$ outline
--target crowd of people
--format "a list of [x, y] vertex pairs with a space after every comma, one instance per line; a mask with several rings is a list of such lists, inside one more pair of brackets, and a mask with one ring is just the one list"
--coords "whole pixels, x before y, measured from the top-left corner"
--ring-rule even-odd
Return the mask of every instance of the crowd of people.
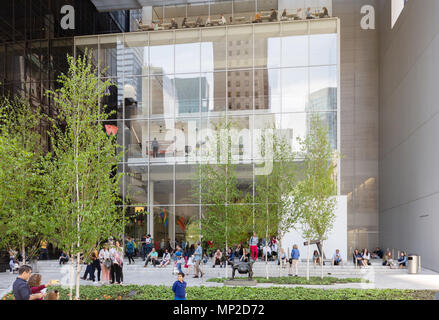
[[[252, 23], [261, 23], [265, 21], [272, 22], [294, 20], [300, 20], [324, 18], [328, 18], [330, 17], [328, 9], [324, 7], [319, 11], [312, 12], [311, 8], [309, 7], [304, 10], [302, 8], [298, 8], [294, 14], [288, 14], [286, 9], [284, 9], [280, 18], [278, 18], [278, 13], [275, 9], [271, 9], [271, 13], [268, 15], [263, 15], [262, 11], [258, 11], [251, 20]], [[207, 27], [217, 25], [233, 24], [233, 17], [230, 15], [228, 22], [223, 13], [221, 14], [218, 19], [212, 19], [210, 14], [205, 21], [199, 15], [196, 20], [190, 22], [187, 17], [182, 18], [181, 28], [200, 27]], [[151, 26], [147, 25], [145, 30], [151, 30], [178, 29], [179, 25], [175, 18], [171, 18], [170, 23], [164, 23], [163, 19], [151, 23]], [[143, 24], [142, 21], [138, 21], [139, 28], [142, 29]], [[240, 21], [242, 21], [241, 17]]]

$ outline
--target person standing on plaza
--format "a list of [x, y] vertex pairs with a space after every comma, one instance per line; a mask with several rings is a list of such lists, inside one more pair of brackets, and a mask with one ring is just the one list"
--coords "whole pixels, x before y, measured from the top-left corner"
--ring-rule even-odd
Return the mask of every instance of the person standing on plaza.
[[175, 254], [176, 266], [178, 273], [183, 273], [181, 266], [184, 261], [183, 253], [181, 247], [177, 245]]
[[127, 237], [127, 239], [126, 250], [129, 262], [130, 265], [131, 263], [131, 259], [133, 262], [134, 265], [134, 259], [133, 257], [135, 249], [134, 242], [130, 237]]
[[102, 284], [105, 284], [105, 279], [109, 284], [110, 282], [109, 277], [110, 269], [112, 264], [108, 247], [108, 244], [105, 244], [103, 248], [100, 250], [99, 255], [99, 259], [101, 264], [102, 274]]
[[253, 261], [256, 261], [258, 256], [258, 242], [259, 240], [257, 236], [256, 232], [253, 232], [253, 234], [250, 239], [249, 243], [251, 252], [252, 252], [252, 257]]
[[186, 291], [185, 291], [187, 284], [184, 280], [184, 273], [180, 272], [178, 275], [178, 280], [173, 283], [172, 289], [174, 293], [174, 300], [186, 300]]
[[199, 273], [202, 278], [204, 274], [201, 268], [202, 252], [202, 248], [200, 240], [199, 242], [198, 240], [195, 246], [195, 249], [193, 257], [194, 265], [194, 274], [195, 272], [194, 278], [198, 278]]
[[298, 249], [298, 247], [296, 244], [292, 246], [294, 247], [293, 248], [291, 253], [291, 257], [289, 261], [290, 263], [289, 272], [289, 276], [293, 276], [292, 271], [293, 267], [295, 270], [295, 275], [297, 278], [298, 274], [298, 263], [300, 255], [300, 253]]
[[40, 260], [42, 260], [45, 255], [47, 261], [48, 260], [49, 260], [48, 243], [44, 238], [40, 243]]
[[146, 241], [147, 237], [146, 235], [144, 236], [142, 236], [141, 240], [141, 244], [142, 256], [144, 262], [146, 260], [147, 250]]
[[31, 289], [27, 283], [32, 273], [32, 269], [29, 265], [24, 265], [19, 268], [19, 275], [16, 279], [13, 284], [13, 293], [15, 300], [38, 300], [44, 298], [45, 295], [42, 293], [32, 294]]
[[148, 234], [145, 241], [146, 245], [146, 255], [148, 255], [151, 251], [153, 247], [153, 239], [150, 234]]
[[112, 285], [115, 281], [118, 284], [122, 284], [123, 280], [123, 251], [118, 241], [116, 241], [116, 246], [110, 249], [110, 256], [112, 260], [112, 267], [113, 265], [112, 274]]

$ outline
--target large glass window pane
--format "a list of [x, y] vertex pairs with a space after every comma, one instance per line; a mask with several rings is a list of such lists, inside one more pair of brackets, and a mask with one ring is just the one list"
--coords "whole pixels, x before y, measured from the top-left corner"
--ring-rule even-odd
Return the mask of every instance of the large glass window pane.
[[310, 65], [323, 65], [338, 64], [337, 44], [338, 46], [337, 34], [319, 34], [315, 35], [310, 35]]
[[252, 27], [250, 26], [240, 25], [242, 26], [234, 26], [228, 28], [227, 49], [228, 53], [228, 66], [230, 69], [245, 68], [251, 68], [253, 65], [253, 36]]
[[252, 132], [252, 150], [253, 158], [256, 163], [261, 163], [262, 159], [266, 158], [268, 155], [264, 155], [263, 150], [267, 147], [263, 143], [263, 137], [269, 138], [272, 132], [267, 130], [272, 129], [276, 130], [281, 128], [281, 120], [283, 116], [280, 114], [276, 114], [272, 114], [262, 115], [254, 115], [254, 122]]
[[165, 162], [174, 157], [174, 142], [175, 138], [174, 125], [174, 119], [167, 119], [163, 120], [151, 120], [149, 125], [150, 129], [149, 139], [148, 144], [149, 149], [148, 150], [151, 163], [152, 162]]
[[123, 45], [123, 41], [121, 36], [100, 36], [99, 60], [101, 68], [100, 72], [102, 77], [117, 77], [118, 75], [122, 75], [122, 66], [118, 62], [123, 60], [124, 54]]
[[125, 165], [126, 175], [124, 176], [125, 182], [125, 201], [127, 205], [142, 205], [146, 206], [148, 202], [148, 167], [143, 163], [129, 163]]
[[148, 34], [144, 33], [127, 33], [125, 35], [123, 69], [126, 76], [137, 75], [148, 76], [149, 61]]
[[282, 67], [290, 67], [307, 66], [309, 62], [308, 61], [308, 42], [309, 38], [306, 36], [300, 35], [302, 36], [296, 36], [282, 37], [282, 42], [281, 44], [282, 48], [282, 52], [281, 63]]
[[281, 70], [282, 99], [282, 112], [290, 112], [305, 111], [306, 106], [308, 102], [309, 85], [308, 84], [308, 68], [287, 68]]
[[[242, 113], [239, 111], [249, 110], [253, 110], [253, 70], [249, 69], [245, 70], [241, 70], [229, 71], [227, 80], [228, 110], [230, 112], [235, 112]], [[264, 86], [264, 73], [266, 77], [266, 72], [259, 70], [255, 70], [254, 75], [255, 79], [258, 79], [255, 83], [255, 90], [259, 88]]]
[[153, 235], [154, 246], [161, 256], [164, 250], [170, 247], [173, 247], [175, 231], [175, 223], [174, 206], [155, 206], [152, 211], [153, 211], [154, 230]]
[[148, 218], [147, 211], [147, 207], [137, 206], [130, 206], [126, 208], [126, 215], [128, 218], [128, 222], [125, 228], [125, 234], [133, 238], [137, 245], [137, 249], [140, 255], [141, 253], [141, 238], [147, 234]]
[[199, 204], [199, 182], [197, 178], [197, 171], [198, 167], [194, 164], [189, 165], [183, 164], [177, 164], [175, 170], [176, 173], [175, 190], [176, 195], [175, 200], [175, 204]]
[[221, 112], [225, 112], [226, 108], [226, 72], [215, 72], [213, 73], [203, 73], [201, 77], [201, 110], [203, 113], [216, 114]]
[[337, 68], [338, 67], [334, 66], [326, 67], [314, 67], [310, 68], [310, 91], [309, 102], [307, 106], [307, 111], [326, 111], [337, 110]]
[[235, 167], [236, 178], [238, 185], [238, 189], [240, 193], [240, 197], [237, 201], [237, 203], [244, 203], [250, 201], [252, 204], [253, 200], [253, 164], [240, 164]]
[[138, 162], [142, 160], [147, 162], [148, 156], [148, 150], [149, 148], [148, 141], [150, 141], [149, 136], [149, 124], [147, 120], [125, 120], [126, 129], [124, 134], [125, 144], [125, 151], [128, 157], [128, 162], [135, 161], [133, 162]]
[[255, 85], [254, 97], [255, 99], [255, 112], [267, 112], [264, 110], [269, 110], [272, 112], [277, 113], [281, 111], [281, 86], [280, 69], [259, 69], [258, 72], [258, 78], [262, 80], [260, 83], [259, 79]]
[[[201, 82], [203, 82], [203, 86], [205, 90], [206, 85], [206, 79], [200, 79], [200, 74], [198, 73], [196, 74], [184, 74], [176, 75], [174, 80], [175, 90], [175, 101], [176, 111], [175, 109], [176, 116], [187, 116], [193, 114], [199, 117], [200, 107], [200, 89]], [[205, 94], [206, 92], [204, 89], [203, 93]]]
[[151, 115], [156, 115], [162, 117], [174, 117], [175, 98], [174, 77], [166, 75], [151, 75], [150, 81], [151, 109]]
[[176, 161], [183, 162], [194, 162], [200, 155], [201, 141], [198, 139], [200, 138], [201, 122], [199, 118], [194, 118], [184, 119], [178, 118], [180, 119], [176, 119], [175, 126], [175, 145]]
[[252, 138], [250, 130], [252, 126], [252, 116], [232, 116], [234, 117], [229, 117], [229, 119], [231, 130], [230, 134], [231, 142], [231, 149], [232, 161], [235, 163], [240, 163], [244, 162], [247, 163], [251, 160], [252, 148]]
[[170, 74], [174, 73], [174, 45], [173, 32], [150, 32], [150, 74]]
[[259, 25], [255, 24], [255, 67], [272, 68], [276, 68], [280, 67], [281, 47], [281, 41], [279, 37], [280, 29], [280, 24], [266, 25]]
[[125, 77], [124, 82], [123, 91], [123, 95], [125, 106], [125, 119], [131, 119], [147, 117], [149, 116], [149, 77]]
[[174, 205], [174, 166], [166, 164], [151, 164], [149, 174], [150, 182], [149, 189], [151, 194], [150, 203], [154, 205]]
[[311, 114], [303, 113], [294, 113], [292, 114], [282, 114], [282, 120], [281, 124], [283, 130], [286, 130], [285, 134], [292, 144], [293, 150], [299, 152], [300, 150], [300, 146], [297, 140], [297, 138], [305, 139], [308, 128], [308, 124]]
[[201, 46], [201, 68], [202, 72], [210, 72], [216, 70], [226, 70], [226, 28], [210, 28], [208, 29], [202, 29], [201, 32], [202, 41]]
[[200, 72], [200, 40], [199, 31], [196, 29], [192, 30], [176, 31], [175, 59], [175, 73], [187, 73]]
[[192, 246], [196, 241], [200, 240], [199, 230], [200, 226], [200, 210], [199, 206], [176, 206], [175, 209], [175, 241], [180, 245], [185, 242], [184, 246]]

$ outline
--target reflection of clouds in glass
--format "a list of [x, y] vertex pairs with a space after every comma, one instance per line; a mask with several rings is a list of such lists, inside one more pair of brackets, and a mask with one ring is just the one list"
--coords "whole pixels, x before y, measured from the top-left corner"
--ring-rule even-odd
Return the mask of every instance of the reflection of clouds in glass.
[[267, 41], [267, 67], [270, 68], [275, 68], [280, 66], [280, 38], [278, 37], [276, 38], [268, 38]]

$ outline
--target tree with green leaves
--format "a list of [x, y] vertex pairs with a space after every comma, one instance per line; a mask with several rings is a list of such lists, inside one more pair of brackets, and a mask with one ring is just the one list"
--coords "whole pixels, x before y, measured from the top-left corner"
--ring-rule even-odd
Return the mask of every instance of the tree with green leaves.
[[[249, 195], [245, 195], [238, 187], [238, 181], [236, 171], [236, 164], [232, 160], [231, 126], [231, 122], [220, 122], [215, 127], [212, 139], [206, 146], [206, 151], [198, 166], [197, 179], [200, 183], [200, 188], [194, 189], [194, 194], [201, 202], [204, 207], [204, 211], [201, 218], [200, 232], [204, 240], [212, 241], [216, 247], [221, 248], [225, 247], [226, 253], [230, 245], [246, 241], [251, 231], [251, 223], [250, 223], [252, 208], [250, 205], [245, 205], [250, 203]], [[227, 263], [225, 271], [227, 278]]]
[[[258, 234], [265, 234], [265, 245], [267, 249], [270, 236], [276, 236], [279, 240], [279, 248], [282, 248], [282, 238], [294, 225], [297, 219], [296, 212], [292, 207], [290, 195], [294, 189], [296, 178], [295, 154], [287, 137], [282, 131], [273, 127], [265, 130], [261, 136], [260, 143], [261, 157], [262, 155], [264, 170], [258, 170], [261, 174], [256, 174], [255, 189], [255, 223], [255, 229]], [[268, 264], [266, 255], [265, 259], [266, 267], [266, 276], [268, 280]], [[282, 265], [279, 265], [279, 276], [281, 276]]]
[[39, 241], [42, 237], [41, 226], [45, 219], [44, 208], [44, 188], [41, 182], [42, 169], [40, 164], [43, 151], [39, 129], [41, 118], [39, 110], [31, 108], [28, 102], [19, 97], [11, 98], [4, 97], [0, 103], [0, 177], [2, 182], [0, 186], [0, 223], [3, 230], [0, 240], [1, 246], [11, 248], [20, 248], [22, 255], [22, 264], [26, 262], [26, 247], [29, 256], [34, 257], [37, 253]]
[[337, 188], [337, 184], [334, 178], [334, 174], [336, 167], [334, 163], [337, 158], [337, 154], [332, 149], [328, 137], [328, 128], [322, 122], [319, 115], [315, 114], [310, 117], [308, 135], [303, 139], [299, 139], [303, 161], [303, 178], [298, 183], [293, 194], [294, 207], [300, 217], [299, 222], [299, 228], [302, 234], [303, 238], [308, 240], [307, 261], [307, 279], [309, 280], [309, 250], [311, 240], [320, 240], [322, 247], [321, 267], [323, 279], [323, 242], [326, 238], [332, 229], [335, 218], [335, 212]]
[[[64, 250], [71, 258], [76, 256], [76, 299], [79, 299], [79, 283], [81, 267], [81, 254], [85, 257], [102, 241], [114, 235], [122, 235], [124, 226], [124, 213], [116, 204], [120, 203], [119, 190], [119, 180], [122, 174], [117, 172], [117, 164], [123, 155], [117, 151], [116, 137], [112, 136], [108, 137], [104, 130], [102, 121], [107, 120], [110, 114], [105, 112], [105, 106], [101, 107], [102, 98], [107, 95], [110, 82], [99, 79], [90, 53], [86, 52], [84, 56], [75, 57], [67, 56], [69, 69], [67, 74], [62, 74], [58, 79], [60, 89], [48, 92], [55, 102], [59, 112], [57, 117], [53, 122], [51, 137], [53, 151], [48, 155], [46, 163], [48, 175], [46, 176], [50, 201], [48, 201], [49, 213], [49, 222], [46, 227], [59, 248]], [[70, 259], [72, 273], [74, 259]], [[72, 280], [70, 286], [72, 298]]]

